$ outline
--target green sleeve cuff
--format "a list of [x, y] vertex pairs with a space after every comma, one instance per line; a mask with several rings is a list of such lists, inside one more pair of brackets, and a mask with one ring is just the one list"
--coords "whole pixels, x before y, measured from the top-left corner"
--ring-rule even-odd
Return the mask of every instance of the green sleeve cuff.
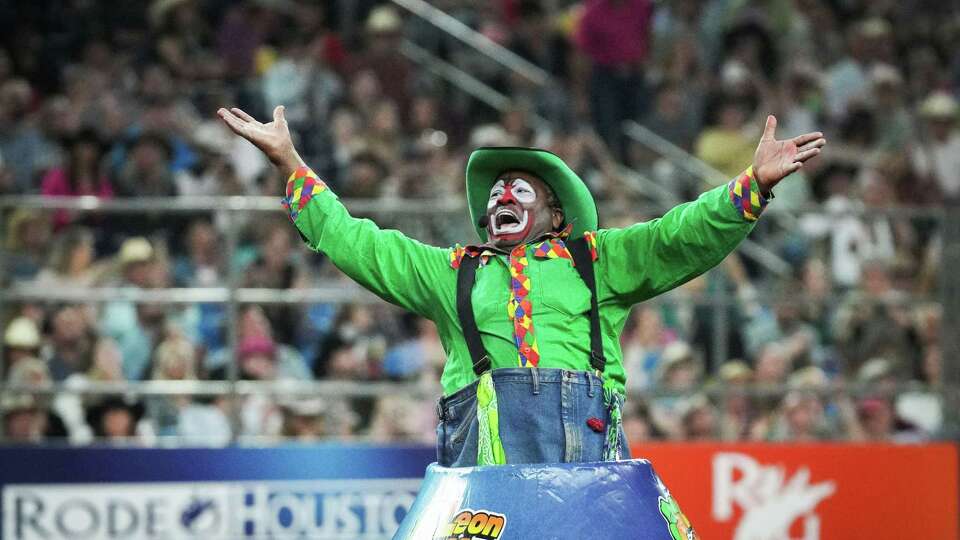
[[756, 221], [762, 213], [770, 200], [761, 194], [759, 185], [754, 176], [752, 166], [750, 166], [739, 176], [728, 183], [727, 187], [731, 202], [736, 210], [742, 217], [748, 221]]

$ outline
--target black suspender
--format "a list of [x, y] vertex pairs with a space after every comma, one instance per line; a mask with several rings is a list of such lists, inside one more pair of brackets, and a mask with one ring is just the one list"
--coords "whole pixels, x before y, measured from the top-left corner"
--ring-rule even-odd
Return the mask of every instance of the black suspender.
[[[460, 263], [457, 282], [457, 311], [466, 343], [472, 359], [474, 372], [479, 375], [490, 369], [491, 364], [489, 356], [482, 343], [479, 330], [476, 322], [472, 304], [472, 293], [476, 272], [480, 262], [480, 256], [471, 257], [464, 254]], [[590, 248], [586, 239], [582, 237], [566, 243], [579, 275], [591, 292], [591, 306], [589, 311], [590, 327], [590, 366], [602, 374], [606, 362], [603, 352], [596, 287], [595, 273]]]
[[604, 357], [599, 315], [594, 266], [590, 248], [586, 239], [582, 237], [567, 244], [577, 271], [591, 293], [591, 302], [589, 314], [590, 326], [590, 365], [601, 374], [604, 370], [606, 361]]
[[472, 257], [465, 255], [461, 258], [457, 281], [457, 311], [464, 337], [472, 359], [474, 371], [478, 376], [490, 369], [491, 364], [490, 359], [482, 343], [479, 331], [476, 322], [472, 304], [472, 290], [475, 280], [475, 276], [480, 260], [479, 256]]

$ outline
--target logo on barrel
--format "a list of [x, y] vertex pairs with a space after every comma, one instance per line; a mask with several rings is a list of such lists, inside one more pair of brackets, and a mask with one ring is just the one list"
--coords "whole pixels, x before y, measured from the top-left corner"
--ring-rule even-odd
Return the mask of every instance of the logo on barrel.
[[494, 540], [500, 538], [506, 525], [506, 516], [485, 510], [476, 510], [465, 509], [457, 513], [451, 522], [441, 525], [433, 540]]
[[658, 497], [660, 513], [667, 522], [670, 533], [673, 540], [697, 540], [697, 536], [690, 522], [682, 512], [673, 497]]

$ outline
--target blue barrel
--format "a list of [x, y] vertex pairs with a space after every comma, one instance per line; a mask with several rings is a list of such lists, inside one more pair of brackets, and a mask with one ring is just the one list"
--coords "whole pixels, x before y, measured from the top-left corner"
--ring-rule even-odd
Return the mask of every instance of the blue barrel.
[[615, 462], [514, 465], [462, 468], [447, 468], [434, 464], [430, 465], [418, 496], [393, 540], [500, 540], [556, 539], [561, 540], [610, 539], [693, 540], [697, 538], [690, 524], [647, 460], [628, 460]]

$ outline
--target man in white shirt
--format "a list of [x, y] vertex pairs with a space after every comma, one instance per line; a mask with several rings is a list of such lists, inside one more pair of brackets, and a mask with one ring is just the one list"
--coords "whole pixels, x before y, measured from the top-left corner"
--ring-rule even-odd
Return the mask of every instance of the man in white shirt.
[[914, 147], [911, 153], [914, 170], [920, 177], [930, 180], [938, 186], [944, 199], [952, 201], [960, 200], [960, 132], [956, 128], [958, 109], [958, 103], [949, 93], [937, 92], [928, 97], [921, 105], [919, 112], [924, 121], [925, 129], [921, 142]]

